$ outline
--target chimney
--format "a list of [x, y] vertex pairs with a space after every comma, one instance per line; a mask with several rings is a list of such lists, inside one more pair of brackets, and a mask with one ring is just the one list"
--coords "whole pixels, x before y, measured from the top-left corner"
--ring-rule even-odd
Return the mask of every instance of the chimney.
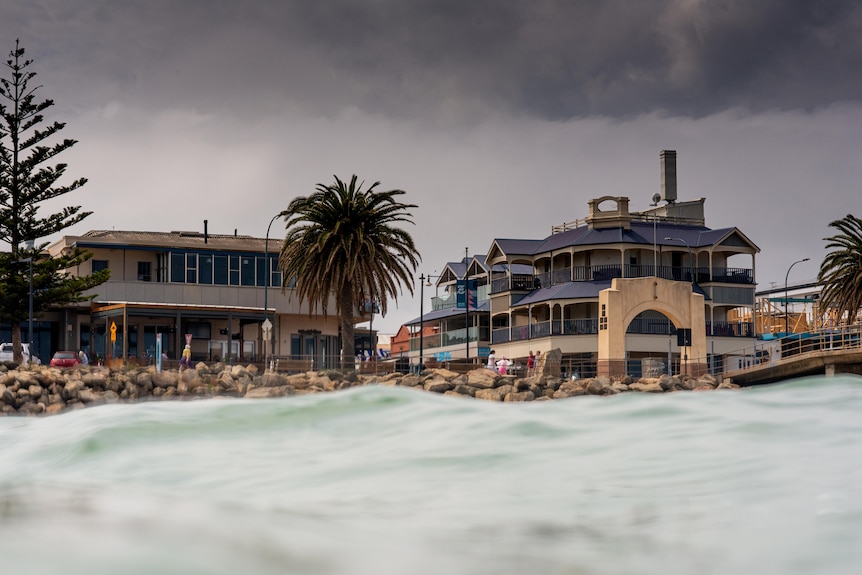
[[677, 198], [677, 179], [676, 162], [677, 152], [673, 150], [663, 150], [660, 152], [661, 174], [661, 199], [670, 203], [674, 203]]
[[204, 244], [208, 243], [208, 220], [205, 219], [203, 222], [204, 222]]

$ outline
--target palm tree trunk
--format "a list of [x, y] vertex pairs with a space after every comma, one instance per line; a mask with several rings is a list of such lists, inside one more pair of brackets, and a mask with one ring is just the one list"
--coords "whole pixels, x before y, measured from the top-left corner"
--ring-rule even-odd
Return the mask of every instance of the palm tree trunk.
[[353, 302], [354, 300], [352, 287], [348, 285], [344, 287], [338, 297], [338, 305], [340, 314], [341, 322], [342, 344], [341, 348], [342, 362], [342, 370], [351, 373], [355, 370], [355, 351], [353, 314], [354, 310]]

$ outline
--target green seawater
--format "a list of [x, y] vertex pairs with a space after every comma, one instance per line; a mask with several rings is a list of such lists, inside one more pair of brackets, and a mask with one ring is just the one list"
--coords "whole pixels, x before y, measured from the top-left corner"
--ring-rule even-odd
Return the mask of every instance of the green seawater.
[[559, 574], [858, 574], [862, 557], [862, 378], [842, 376], [808, 378], [743, 390], [584, 397], [523, 404], [492, 403], [393, 387], [371, 386], [333, 393], [266, 400], [223, 399], [107, 405], [41, 418], [0, 418], [0, 574], [21, 574]]

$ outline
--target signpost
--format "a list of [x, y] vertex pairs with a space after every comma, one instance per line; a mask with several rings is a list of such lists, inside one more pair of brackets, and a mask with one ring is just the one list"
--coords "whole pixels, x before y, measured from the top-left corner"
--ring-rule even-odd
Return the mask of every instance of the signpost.
[[161, 372], [162, 368], [162, 334], [157, 332], [156, 337], [156, 362], [157, 372]]
[[268, 347], [267, 343], [270, 342], [270, 336], [272, 328], [272, 323], [267, 317], [261, 325], [262, 333], [262, 339], [264, 343], [264, 365], [265, 371], [269, 369], [268, 354]]

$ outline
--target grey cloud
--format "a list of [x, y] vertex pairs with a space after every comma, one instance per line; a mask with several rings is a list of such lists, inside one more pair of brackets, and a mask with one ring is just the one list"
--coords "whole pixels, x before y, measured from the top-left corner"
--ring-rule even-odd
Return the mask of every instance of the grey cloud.
[[840, 100], [858, 100], [862, 91], [862, 6], [851, 0], [788, 0], [691, 2], [686, 0], [606, 0], [602, 2], [459, 0], [350, 0], [265, 2], [216, 0], [153, 1], [41, 0], [1, 8], [3, 37], [21, 36], [26, 48], [51, 70], [70, 78], [77, 104], [85, 106], [87, 97], [137, 99], [144, 105], [163, 107], [172, 104], [205, 108], [276, 109], [288, 103], [313, 114], [331, 115], [344, 108], [404, 118], [464, 117], [503, 114], [554, 120], [595, 115], [628, 117], [653, 111], [698, 117], [737, 107], [755, 112], [772, 109], [815, 109]]

